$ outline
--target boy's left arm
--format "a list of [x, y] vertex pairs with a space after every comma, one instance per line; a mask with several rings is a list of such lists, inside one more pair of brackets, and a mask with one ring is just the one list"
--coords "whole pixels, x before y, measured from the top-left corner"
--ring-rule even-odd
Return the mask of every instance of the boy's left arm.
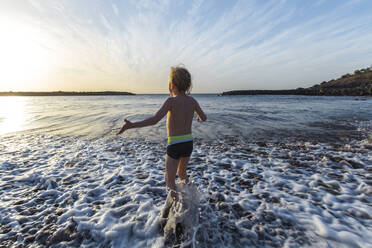
[[122, 133], [126, 130], [132, 128], [138, 128], [153, 125], [159, 122], [167, 113], [170, 109], [171, 107], [171, 103], [172, 99], [170, 98], [168, 98], [163, 104], [161, 108], [152, 116], [142, 121], [132, 123], [125, 119], [125, 123], [122, 128], [121, 128], [117, 134], [117, 135]]

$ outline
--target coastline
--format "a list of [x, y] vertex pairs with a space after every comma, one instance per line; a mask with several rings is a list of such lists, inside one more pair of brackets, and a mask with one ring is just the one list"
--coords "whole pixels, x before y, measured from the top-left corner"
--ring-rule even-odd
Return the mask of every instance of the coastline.
[[235, 90], [223, 92], [219, 94], [220, 96], [229, 95], [298, 95], [321, 96], [372, 96], [372, 68], [364, 68], [366, 69], [357, 70], [352, 74], [346, 74], [335, 80], [325, 81], [307, 88], [300, 87], [295, 89], [281, 90]]
[[372, 92], [369, 88], [369, 91], [360, 89], [351, 89], [353, 88], [345, 89], [327, 89], [317, 88], [313, 89], [311, 88], [309, 89], [302, 89], [280, 90], [235, 90], [223, 92], [219, 94], [219, 96], [246, 95], [295, 95], [318, 96], [372, 96]]

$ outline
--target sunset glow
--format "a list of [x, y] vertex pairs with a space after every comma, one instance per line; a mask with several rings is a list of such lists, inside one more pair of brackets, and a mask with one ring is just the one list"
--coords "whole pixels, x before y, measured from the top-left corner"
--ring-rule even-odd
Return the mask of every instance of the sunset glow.
[[25, 25], [14, 20], [7, 20], [2, 19], [0, 23], [0, 32], [2, 35], [0, 42], [0, 63], [1, 73], [0, 77], [1, 83], [1, 90], [6, 91], [15, 91], [25, 89], [31, 89], [35, 88], [31, 84], [36, 84], [47, 74], [51, 67], [51, 62], [45, 49], [35, 41], [35, 38], [39, 38], [40, 34]]
[[47, 1], [35, 0], [21, 1], [5, 0], [0, 2], [0, 69], [0, 91], [100, 91], [104, 90], [127, 91], [138, 93], [166, 93], [169, 68], [182, 63], [191, 71], [194, 82], [193, 93], [213, 93], [236, 89], [286, 89], [311, 86], [326, 80], [330, 80], [357, 69], [371, 66], [372, 48], [372, 2], [368, 0], [354, 1], [326, 1], [322, 0], [308, 1], [166, 1]]
[[0, 135], [13, 132], [20, 131], [25, 123], [26, 119], [25, 109], [27, 100], [21, 97], [1, 97], [0, 100]]

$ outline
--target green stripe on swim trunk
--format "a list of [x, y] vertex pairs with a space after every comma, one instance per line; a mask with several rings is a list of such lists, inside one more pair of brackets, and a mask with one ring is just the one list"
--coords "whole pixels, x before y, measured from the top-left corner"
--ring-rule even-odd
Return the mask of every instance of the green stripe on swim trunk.
[[172, 136], [168, 137], [168, 144], [174, 144], [184, 142], [191, 141], [192, 139], [192, 134], [185, 134], [187, 135]]

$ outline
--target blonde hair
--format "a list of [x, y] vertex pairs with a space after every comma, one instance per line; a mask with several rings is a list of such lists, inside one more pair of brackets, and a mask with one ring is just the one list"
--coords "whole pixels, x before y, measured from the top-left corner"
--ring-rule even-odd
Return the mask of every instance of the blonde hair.
[[171, 67], [170, 74], [170, 83], [174, 84], [180, 92], [184, 92], [188, 94], [189, 94], [192, 86], [191, 77], [191, 75], [186, 68], [185, 68], [181, 65], [175, 67]]

